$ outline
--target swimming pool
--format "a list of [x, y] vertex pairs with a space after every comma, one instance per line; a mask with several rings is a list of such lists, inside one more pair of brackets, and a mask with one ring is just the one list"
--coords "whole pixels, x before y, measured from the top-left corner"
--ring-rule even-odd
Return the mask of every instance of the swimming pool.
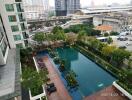
[[[67, 71], [73, 70], [76, 74], [77, 76], [76, 78], [79, 84], [79, 86], [77, 90], [70, 91], [69, 89], [69, 91], [74, 100], [78, 100], [82, 99], [82, 98], [90, 95], [108, 86], [112, 85], [113, 81], [117, 80], [107, 72], [100, 67], [95, 63], [93, 62], [89, 59], [79, 52], [72, 48], [57, 48], [56, 50], [58, 53], [60, 57], [61, 58], [66, 60], [66, 65], [65, 63], [66, 68], [66, 72]], [[64, 81], [65, 84], [64, 78], [63, 80], [63, 73], [61, 73], [62, 77], [61, 75], [63, 81]]]

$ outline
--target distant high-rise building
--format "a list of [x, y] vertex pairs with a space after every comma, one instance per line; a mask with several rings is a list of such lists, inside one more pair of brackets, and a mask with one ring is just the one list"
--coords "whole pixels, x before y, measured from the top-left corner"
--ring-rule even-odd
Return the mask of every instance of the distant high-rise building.
[[66, 7], [67, 5], [67, 14], [72, 14], [76, 12], [80, 7], [80, 0], [66, 0], [67, 2]]
[[28, 43], [27, 39], [28, 37], [28, 33], [29, 33], [27, 29], [27, 23], [25, 18], [25, 14], [23, 8], [22, 0], [0, 0], [0, 11], [1, 17], [3, 24], [4, 28], [5, 26], [6, 35], [8, 39], [10, 48], [23, 47], [25, 47]]
[[[25, 12], [26, 12], [26, 18], [31, 19], [37, 19], [47, 17], [47, 16], [49, 9], [49, 0], [28, 0], [23, 0]], [[29, 2], [30, 1], [30, 4], [26, 2], [28, 1]]]
[[66, 7], [67, 9], [66, 4], [67, 6], [66, 0], [55, 0], [55, 4], [56, 16], [66, 16], [67, 12], [67, 10]]
[[80, 0], [55, 0], [55, 4], [56, 16], [66, 16], [68, 14], [72, 14], [76, 12], [80, 7]]

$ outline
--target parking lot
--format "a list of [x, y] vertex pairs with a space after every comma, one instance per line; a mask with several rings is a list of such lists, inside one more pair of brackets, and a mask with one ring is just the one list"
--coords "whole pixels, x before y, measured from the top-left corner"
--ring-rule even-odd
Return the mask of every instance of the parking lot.
[[126, 36], [122, 36], [127, 38], [129, 39], [122, 41], [124, 40], [118, 40], [117, 37], [113, 38], [113, 44], [117, 46], [118, 47], [126, 47], [126, 50], [132, 51], [132, 35], [128, 35]]

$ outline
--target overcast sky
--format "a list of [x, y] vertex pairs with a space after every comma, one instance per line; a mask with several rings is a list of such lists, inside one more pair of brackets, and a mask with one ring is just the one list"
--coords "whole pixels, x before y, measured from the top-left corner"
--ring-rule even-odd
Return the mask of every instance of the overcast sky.
[[[113, 3], [125, 4], [129, 4], [131, 0], [93, 0], [94, 1], [94, 4], [97, 5], [101, 5], [105, 4], [109, 5]], [[80, 0], [81, 1], [81, 5], [82, 7], [91, 5], [91, 2], [92, 0]], [[54, 0], [49, 0], [50, 5], [53, 6], [54, 6]]]

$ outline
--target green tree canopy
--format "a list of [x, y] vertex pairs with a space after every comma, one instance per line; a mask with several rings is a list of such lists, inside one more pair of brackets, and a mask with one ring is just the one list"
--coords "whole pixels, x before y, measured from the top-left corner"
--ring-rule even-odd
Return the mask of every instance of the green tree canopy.
[[78, 40], [82, 40], [85, 39], [87, 34], [86, 35], [86, 31], [82, 30], [80, 31], [79, 32], [77, 38]]
[[36, 42], [41, 43], [46, 40], [46, 37], [44, 33], [36, 33], [33, 38], [33, 40], [38, 41]]
[[107, 37], [109, 36], [109, 33], [104, 33], [104, 36]]
[[111, 33], [110, 31], [110, 35], [119, 35], [119, 33], [117, 32], [112, 31]]
[[58, 26], [55, 26], [52, 31], [53, 34], [57, 34], [59, 30], [60, 32], [60, 30], [64, 31], [62, 27]]
[[32, 93], [36, 95], [36, 93], [37, 95], [41, 86], [42, 89], [42, 85], [46, 83], [47, 81], [47, 71], [45, 70], [41, 70], [39, 73], [35, 70], [30, 67], [25, 67], [22, 71], [22, 84], [24, 88], [30, 89]]
[[54, 35], [54, 39], [57, 40], [66, 40], [66, 34], [65, 34], [63, 29], [61, 27], [57, 26], [53, 28], [52, 32]]
[[107, 43], [110, 44], [114, 41], [113, 40], [111, 37], [108, 37]]
[[129, 58], [130, 54], [131, 56], [130, 52], [122, 49], [117, 49], [113, 51], [111, 55], [112, 57], [113, 62], [114, 61], [119, 65], [121, 65], [123, 62], [125, 58]]
[[116, 48], [115, 46], [104, 46], [102, 49], [102, 53], [107, 56], [110, 56], [112, 53]]

